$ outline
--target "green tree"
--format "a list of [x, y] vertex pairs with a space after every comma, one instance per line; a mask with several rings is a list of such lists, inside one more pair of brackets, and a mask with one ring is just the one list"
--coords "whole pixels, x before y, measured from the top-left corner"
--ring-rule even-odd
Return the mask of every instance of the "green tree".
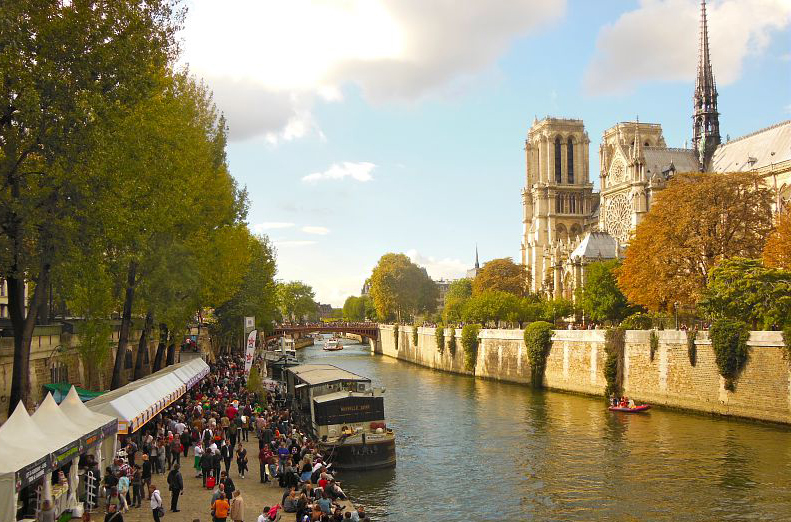
[[445, 301], [442, 313], [442, 318], [445, 323], [450, 324], [458, 324], [464, 320], [464, 310], [470, 298], [468, 297], [449, 297], [446, 295]]
[[449, 298], [468, 298], [472, 296], [472, 279], [467, 278], [463, 278], [451, 282], [445, 295], [446, 300]]
[[596, 321], [610, 321], [614, 323], [618, 322], [635, 311], [618, 287], [615, 271], [620, 264], [617, 260], [590, 263], [587, 267], [585, 285], [578, 290], [578, 306], [582, 309], [589, 320]]
[[302, 322], [304, 318], [316, 312], [317, 306], [314, 292], [310, 286], [299, 281], [294, 281], [286, 283], [279, 283], [277, 287], [277, 295], [280, 308], [283, 317], [295, 322]]
[[347, 321], [361, 321], [365, 320], [365, 302], [364, 297], [349, 296], [346, 300], [343, 307], [343, 319]]
[[791, 325], [791, 271], [765, 267], [759, 259], [732, 258], [720, 261], [711, 272], [707, 287], [699, 304], [699, 309], [712, 319], [725, 318], [749, 322], [753, 328], [780, 329], [787, 325]]
[[487, 291], [501, 291], [513, 294], [520, 297], [526, 296], [528, 292], [528, 285], [529, 281], [528, 274], [524, 266], [514, 263], [511, 258], [504, 258], [500, 259], [495, 259], [485, 263], [472, 282], [472, 295], [478, 295]]
[[514, 322], [518, 322], [520, 317], [520, 301], [518, 297], [513, 294], [507, 292], [495, 290], [490, 290], [477, 295], [469, 299], [466, 304], [463, 311], [463, 318], [465, 322], [486, 324], [493, 323], [497, 323], [501, 321]]
[[[91, 150], [98, 135], [126, 115], [129, 109], [146, 100], [157, 87], [156, 75], [174, 59], [177, 47], [175, 38], [183, 13], [173, 11], [173, 2], [167, 0], [99, 2], [43, 2], [35, 0], [20, 0], [0, 4], [0, 73], [4, 87], [0, 108], [0, 214], [0, 276], [8, 281], [10, 318], [14, 332], [14, 361], [9, 408], [9, 415], [20, 401], [29, 402], [30, 382], [30, 344], [38, 310], [50, 286], [51, 269], [63, 261], [65, 254], [82, 240], [79, 217], [83, 217], [95, 190], [111, 180], [92, 178], [93, 173], [79, 164], [86, 150]], [[25, 282], [33, 282], [31, 300], [25, 301]]]
[[371, 283], [370, 294], [375, 308], [379, 317], [384, 320], [395, 318], [399, 322], [418, 313], [430, 313], [435, 309], [438, 296], [438, 290], [436, 285], [429, 277], [425, 270], [415, 264], [404, 254], [389, 253], [382, 256], [374, 269], [370, 279]]

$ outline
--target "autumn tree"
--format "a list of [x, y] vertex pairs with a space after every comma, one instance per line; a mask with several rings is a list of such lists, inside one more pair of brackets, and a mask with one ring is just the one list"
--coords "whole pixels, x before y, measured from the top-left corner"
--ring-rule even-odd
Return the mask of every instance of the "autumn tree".
[[617, 285], [615, 270], [621, 263], [617, 260], [590, 263], [586, 268], [586, 278], [585, 285], [578, 290], [577, 297], [577, 304], [582, 309], [589, 320], [618, 322], [634, 311]]
[[382, 256], [374, 269], [370, 279], [371, 283], [370, 294], [378, 316], [384, 320], [394, 317], [399, 322], [408, 316], [412, 316], [418, 313], [432, 312], [436, 307], [438, 292], [437, 286], [430, 278], [425, 270], [415, 264], [404, 254], [389, 253]]
[[691, 173], [677, 176], [666, 188], [657, 194], [647, 215], [637, 227], [628, 247], [623, 265], [617, 271], [618, 285], [628, 300], [654, 311], [668, 310], [675, 302], [689, 306], [696, 304], [707, 286], [711, 270], [720, 260], [739, 256], [751, 258], [759, 257], [772, 224], [771, 206], [773, 197], [754, 173], [715, 174], [711, 173]]
[[501, 259], [495, 259], [485, 263], [472, 282], [472, 291], [473, 295], [477, 295], [487, 291], [501, 291], [510, 293], [520, 297], [527, 295], [528, 291], [528, 275], [524, 266], [514, 263], [511, 258], [503, 258]]
[[[9, 313], [14, 333], [14, 359], [9, 408], [11, 413], [19, 401], [30, 402], [30, 345], [38, 311], [49, 289], [51, 270], [63, 260], [66, 253], [81, 240], [78, 217], [83, 215], [96, 187], [109, 180], [88, 180], [93, 173], [81, 167], [82, 152], [92, 147], [98, 133], [124, 116], [129, 109], [146, 100], [157, 87], [156, 74], [175, 58], [177, 48], [175, 36], [183, 16], [173, 10], [174, 3], [168, 0], [96, 2], [43, 2], [36, 0], [22, 0], [0, 3], [0, 73], [4, 87], [0, 104], [0, 216], [0, 276], [8, 282]], [[25, 282], [32, 283], [30, 300], [25, 302]]]
[[791, 270], [791, 207], [787, 207], [785, 211], [778, 216], [775, 228], [769, 236], [764, 247], [763, 254], [763, 258], [764, 264], [768, 267], [780, 268], [787, 270]]

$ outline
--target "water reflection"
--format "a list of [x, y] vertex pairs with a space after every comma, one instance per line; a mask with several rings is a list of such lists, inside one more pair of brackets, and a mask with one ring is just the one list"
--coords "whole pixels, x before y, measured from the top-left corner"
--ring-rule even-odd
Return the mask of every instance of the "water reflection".
[[389, 422], [397, 431], [397, 469], [343, 475], [344, 487], [380, 521], [435, 520], [452, 521], [487, 520], [737, 520], [791, 520], [791, 432], [788, 428], [657, 409], [646, 415], [610, 414], [601, 399], [533, 390], [528, 387], [447, 374], [372, 354], [358, 345], [331, 354], [312, 347], [299, 353], [304, 360], [320, 359], [370, 377], [376, 386], [387, 387], [385, 403]]

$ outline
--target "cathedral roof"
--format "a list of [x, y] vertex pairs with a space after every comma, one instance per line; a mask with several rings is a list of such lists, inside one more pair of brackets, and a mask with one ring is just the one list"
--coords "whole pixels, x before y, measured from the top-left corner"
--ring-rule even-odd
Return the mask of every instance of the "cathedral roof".
[[572, 260], [582, 259], [585, 260], [595, 260], [600, 259], [605, 260], [618, 258], [619, 243], [609, 234], [605, 232], [593, 231], [586, 233], [580, 243], [570, 256]]
[[719, 146], [713, 155], [711, 170], [715, 172], [728, 172], [756, 170], [775, 164], [791, 160], [791, 119], [733, 140]]
[[659, 175], [662, 179], [666, 179], [665, 173], [671, 170], [671, 164], [673, 172], [694, 172], [698, 171], [698, 162], [693, 149], [672, 148], [660, 147], [644, 147], [643, 152], [646, 169], [649, 179], [655, 174]]

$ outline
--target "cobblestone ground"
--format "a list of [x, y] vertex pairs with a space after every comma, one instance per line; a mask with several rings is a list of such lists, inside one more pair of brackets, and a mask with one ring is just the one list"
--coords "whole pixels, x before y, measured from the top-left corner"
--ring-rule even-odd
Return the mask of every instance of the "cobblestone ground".
[[[193, 466], [194, 458], [191, 450], [186, 460], [182, 455], [182, 471], [185, 487], [178, 504], [179, 512], [174, 513], [170, 511], [170, 493], [167, 489], [166, 474], [153, 476], [152, 482], [159, 487], [166, 512], [162, 522], [211, 522], [210, 507], [212, 491], [202, 487], [202, 478], [196, 478]], [[248, 442], [243, 443], [247, 450], [250, 470], [243, 479], [239, 476], [235, 460], [231, 467], [231, 476], [237, 489], [240, 490], [245, 504], [245, 522], [255, 522], [263, 507], [280, 503], [284, 490], [278, 486], [277, 482], [261, 483], [258, 470], [258, 439], [251, 433]], [[151, 522], [153, 518], [148, 501], [144, 500], [140, 508], [131, 508], [124, 516], [124, 522]], [[104, 521], [104, 510], [92, 513], [91, 521]], [[283, 518], [284, 522], [291, 522], [295, 518], [293, 514], [288, 514]]]

